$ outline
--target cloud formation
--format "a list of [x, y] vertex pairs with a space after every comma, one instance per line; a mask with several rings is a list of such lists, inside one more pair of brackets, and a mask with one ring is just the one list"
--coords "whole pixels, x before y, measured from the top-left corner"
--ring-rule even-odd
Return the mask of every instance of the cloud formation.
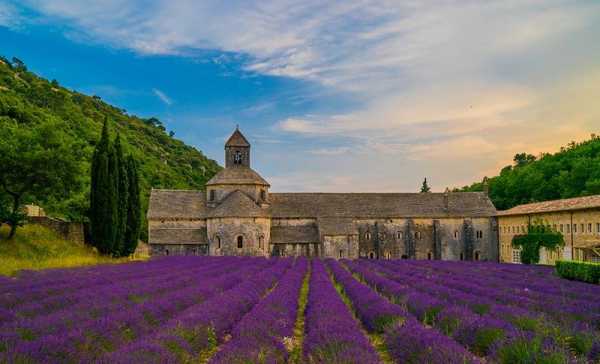
[[152, 90], [153, 94], [159, 98], [160, 100], [161, 101], [168, 106], [172, 105], [173, 103], [172, 99], [169, 97], [162, 91], [156, 88], [153, 88]]
[[[361, 101], [361, 106], [344, 112], [315, 115], [309, 111], [281, 120], [272, 128], [273, 140], [291, 136], [307, 141], [305, 152], [289, 156], [295, 165], [305, 169], [295, 180], [314, 180], [313, 168], [322, 168], [331, 174], [329, 180], [321, 179], [321, 189], [347, 189], [368, 184], [367, 179], [377, 174], [371, 189], [407, 189], [417, 185], [423, 175], [428, 175], [436, 189], [468, 182], [494, 172], [496, 168], [510, 161], [512, 154], [526, 150], [530, 152], [551, 151], [573, 139], [582, 138], [593, 131], [600, 114], [600, 107], [588, 95], [600, 95], [598, 83], [600, 48], [593, 45], [600, 36], [600, 3], [568, 0], [438, 1], [353, 0], [326, 2], [316, 0], [218, 1], [167, 0], [154, 2], [115, 0], [54, 1], [26, 0], [28, 5], [51, 19], [68, 23], [88, 39], [145, 54], [192, 55], [197, 49], [212, 49], [246, 55], [244, 68], [250, 72], [312, 81], [341, 94], [351, 94]], [[168, 106], [172, 101], [162, 91], [155, 89], [154, 93]], [[247, 112], [264, 112], [261, 105]], [[0, 25], [3, 12], [0, 6]]]

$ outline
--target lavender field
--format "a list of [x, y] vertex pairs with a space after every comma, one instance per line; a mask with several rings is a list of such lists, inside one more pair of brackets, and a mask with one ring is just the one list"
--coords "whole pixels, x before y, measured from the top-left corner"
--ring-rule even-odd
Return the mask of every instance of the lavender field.
[[0, 278], [0, 363], [199, 363], [589, 363], [600, 362], [600, 286], [558, 279], [550, 267], [437, 261], [316, 260], [286, 258], [272, 259], [241, 257], [168, 257], [141, 263], [23, 273], [17, 278]]

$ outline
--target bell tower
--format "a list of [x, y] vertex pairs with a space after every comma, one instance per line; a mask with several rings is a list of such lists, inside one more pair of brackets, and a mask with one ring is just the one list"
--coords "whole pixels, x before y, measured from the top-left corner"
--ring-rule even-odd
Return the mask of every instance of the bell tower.
[[250, 144], [248, 141], [240, 131], [237, 126], [236, 129], [225, 144], [225, 168], [238, 167], [250, 167]]

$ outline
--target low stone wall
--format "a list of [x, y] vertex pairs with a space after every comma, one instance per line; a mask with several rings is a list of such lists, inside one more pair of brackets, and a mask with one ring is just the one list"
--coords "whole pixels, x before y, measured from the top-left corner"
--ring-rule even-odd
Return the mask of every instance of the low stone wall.
[[56, 232], [60, 235], [66, 240], [76, 243], [80, 244], [84, 244], [85, 240], [84, 235], [84, 227], [82, 223], [70, 222], [55, 218], [44, 216], [28, 216], [28, 222], [32, 224], [36, 224], [44, 226]]

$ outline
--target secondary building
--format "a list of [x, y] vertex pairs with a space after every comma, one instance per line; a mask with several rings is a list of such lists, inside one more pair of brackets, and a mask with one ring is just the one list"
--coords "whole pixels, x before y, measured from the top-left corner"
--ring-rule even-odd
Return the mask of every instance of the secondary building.
[[499, 259], [504, 262], [520, 263], [520, 250], [513, 248], [511, 244], [513, 236], [526, 233], [529, 225], [537, 223], [543, 224], [550, 228], [563, 234], [566, 246], [556, 251], [547, 251], [543, 247], [540, 253], [540, 264], [553, 264], [558, 259], [600, 262], [600, 195], [582, 197], [549, 201], [520, 205], [508, 210], [498, 212], [499, 237], [501, 254]]
[[209, 180], [204, 191], [165, 190], [153, 189], [150, 198], [148, 215], [149, 241], [153, 255], [207, 255], [312, 256], [344, 258], [479, 260], [498, 261], [498, 233], [495, 207], [485, 193], [473, 192], [417, 193], [272, 193], [268, 182], [251, 168], [250, 143], [237, 128], [225, 144], [225, 168]]

